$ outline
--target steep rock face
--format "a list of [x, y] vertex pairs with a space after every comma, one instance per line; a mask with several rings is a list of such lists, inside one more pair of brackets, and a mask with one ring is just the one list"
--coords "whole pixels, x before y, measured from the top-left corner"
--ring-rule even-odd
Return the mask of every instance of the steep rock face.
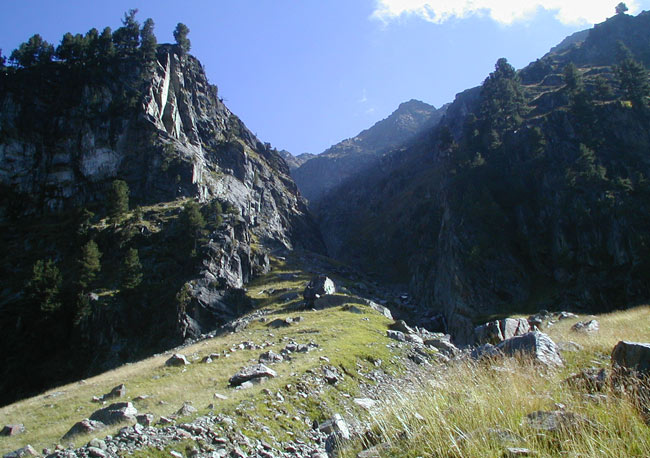
[[361, 173], [377, 161], [381, 155], [406, 142], [422, 131], [432, 127], [439, 121], [445, 111], [446, 106], [439, 109], [420, 101], [412, 100], [402, 104], [388, 117], [353, 138], [347, 139], [331, 147], [324, 152], [307, 160], [293, 171], [292, 174], [302, 194], [311, 202], [315, 202], [326, 193], [356, 174]]
[[[43, 375], [32, 380], [33, 387], [14, 383], [27, 363], [19, 361], [5, 366], [2, 390], [7, 396], [104, 369], [204, 334], [250, 307], [241, 290], [250, 279], [269, 268], [269, 251], [302, 247], [319, 252], [325, 251], [322, 241], [283, 159], [270, 146], [259, 141], [219, 99], [216, 86], [210, 85], [199, 61], [170, 45], [160, 45], [154, 62], [118, 57], [98, 65], [91, 63], [81, 66], [59, 62], [19, 70], [0, 79], [0, 219], [5, 228], [8, 242], [3, 248], [2, 277], [13, 279], [0, 290], [0, 305], [7, 314], [3, 335], [5, 346], [20, 343], [25, 359], [42, 368]], [[65, 274], [62, 287], [65, 300], [57, 324], [21, 304], [29, 298], [24, 291], [36, 259], [53, 259]], [[75, 312], [79, 248], [89, 237], [97, 240], [102, 256], [102, 268], [93, 288], [103, 293], [86, 295], [87, 313]], [[122, 258], [129, 245], [139, 249], [146, 286], [128, 300], [115, 292], [120, 283]], [[98, 221], [106, 215], [107, 201], [113, 180], [124, 180], [130, 189], [131, 208], [144, 208], [140, 219], [127, 216], [114, 223]], [[182, 208], [194, 200], [206, 218], [213, 218], [212, 202], [219, 201], [224, 210], [221, 222], [210, 223], [200, 236], [186, 232]], [[41, 325], [52, 330], [51, 362], [39, 361], [36, 350], [27, 343]], [[90, 226], [75, 226], [80, 207], [90, 208], [96, 214]]]
[[[408, 282], [420, 311], [433, 310], [444, 313], [449, 331], [458, 343], [472, 342], [474, 324], [489, 315], [557, 308], [605, 311], [649, 298], [646, 238], [648, 234], [646, 177], [650, 172], [646, 151], [649, 144], [647, 109], [632, 106], [618, 85], [613, 67], [618, 61], [607, 37], [621, 37], [621, 30], [629, 26], [635, 39], [623, 39], [637, 60], [647, 63], [648, 49], [648, 13], [635, 17], [615, 17], [592, 29], [584, 40], [563, 46], [520, 71], [522, 99], [517, 103], [515, 90], [498, 96], [477, 87], [459, 94], [437, 127], [402, 150], [385, 156], [379, 164], [320, 200], [316, 213], [330, 253], [366, 269], [383, 274], [388, 280]], [[584, 93], [572, 93], [565, 85], [563, 75], [565, 64], [575, 61], [584, 85]], [[489, 97], [502, 98], [505, 107], [519, 106], [521, 120], [491, 113]]]

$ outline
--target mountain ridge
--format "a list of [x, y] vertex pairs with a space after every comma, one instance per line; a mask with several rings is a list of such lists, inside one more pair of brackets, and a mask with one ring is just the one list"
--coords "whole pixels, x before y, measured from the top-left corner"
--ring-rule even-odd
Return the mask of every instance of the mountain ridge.
[[369, 128], [362, 131], [356, 136], [337, 143], [318, 155], [307, 159], [298, 167], [292, 170], [292, 176], [296, 182], [303, 196], [313, 203], [332, 189], [344, 182], [349, 178], [371, 166], [384, 154], [408, 141], [419, 133], [433, 126], [444, 113], [446, 106], [437, 109], [431, 105], [413, 99], [402, 103], [388, 117], [379, 121]]

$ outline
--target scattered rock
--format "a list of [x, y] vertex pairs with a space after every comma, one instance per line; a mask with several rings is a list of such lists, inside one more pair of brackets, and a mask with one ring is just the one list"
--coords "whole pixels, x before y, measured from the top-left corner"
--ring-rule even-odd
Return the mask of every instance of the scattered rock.
[[499, 356], [503, 356], [503, 353], [492, 344], [487, 343], [473, 349], [470, 354], [471, 358], [478, 360], [485, 358], [494, 358]]
[[343, 307], [343, 310], [346, 311], [357, 314], [361, 314], [365, 313], [359, 308], [353, 305], [347, 305]]
[[118, 403], [114, 403], [105, 408], [96, 411], [90, 416], [90, 420], [97, 421], [107, 425], [111, 425], [126, 421], [132, 422], [136, 421], [137, 410], [131, 402], [122, 402]]
[[4, 455], [4, 458], [17, 458], [31, 456], [39, 456], [38, 452], [30, 445], [26, 445], [26, 446]]
[[166, 366], [170, 366], [174, 367], [179, 366], [189, 365], [190, 363], [184, 355], [180, 354], [173, 354], [165, 363]]
[[384, 316], [392, 320], [393, 318], [391, 311], [386, 307], [376, 303], [370, 300], [364, 299], [363, 298], [363, 303]]
[[415, 330], [409, 326], [408, 326], [404, 320], [399, 320], [395, 322], [390, 326], [390, 329], [401, 332], [405, 334], [415, 334]]
[[323, 366], [322, 371], [323, 369], [323, 374], [326, 382], [331, 385], [334, 385], [340, 381], [340, 376], [337, 370], [332, 366]]
[[609, 379], [609, 375], [606, 369], [589, 368], [581, 370], [578, 374], [574, 374], [562, 381], [575, 388], [591, 393], [603, 391], [606, 387]]
[[611, 360], [612, 366], [618, 370], [622, 369], [626, 371], [632, 371], [644, 374], [650, 374], [650, 343], [641, 343], [635, 342], [619, 341], [612, 351]]
[[489, 322], [475, 328], [474, 332], [477, 344], [489, 343], [492, 344], [497, 344], [513, 337], [523, 335], [530, 331], [530, 325], [528, 321], [522, 318], [517, 319], [507, 318], [506, 319]]
[[105, 458], [109, 455], [106, 452], [99, 448], [90, 446], [92, 447], [87, 447], [87, 450], [90, 456], [96, 458]]
[[570, 312], [563, 311], [558, 314], [558, 319], [561, 320], [567, 319], [578, 318], [578, 315], [575, 314]]
[[282, 362], [284, 360], [283, 356], [277, 354], [271, 350], [261, 354], [258, 360], [259, 364], [269, 364]]
[[214, 393], [213, 397], [216, 399], [225, 400], [229, 399], [228, 398], [228, 397], [219, 393]]
[[535, 360], [547, 366], [560, 367], [564, 365], [562, 358], [556, 345], [549, 336], [538, 331], [533, 331], [521, 336], [513, 337], [500, 343], [496, 348], [508, 356], [513, 356], [520, 354], [532, 356]]
[[354, 398], [354, 403], [364, 408], [364, 409], [371, 410], [377, 403], [378, 402], [374, 400], [369, 398], [356, 398], [355, 400]]
[[459, 355], [460, 351], [455, 345], [450, 342], [449, 338], [443, 338], [439, 339], [424, 340], [424, 344], [427, 346], [432, 347], [437, 349], [444, 354], [449, 357], [453, 357]]
[[326, 434], [332, 434], [334, 433], [340, 435], [344, 439], [350, 439], [351, 435], [347, 424], [340, 414], [334, 414], [334, 416], [328, 420], [318, 425], [318, 430]]
[[404, 333], [400, 331], [391, 330], [387, 330], [387, 337], [401, 342], [405, 342], [406, 338]]
[[126, 388], [124, 384], [120, 384], [112, 389], [109, 393], [104, 394], [101, 398], [102, 401], [110, 400], [112, 399], [124, 397], [126, 394]]
[[593, 320], [579, 322], [575, 323], [571, 328], [573, 331], [580, 332], [591, 333], [599, 331], [599, 321], [591, 319]]
[[136, 417], [137, 423], [142, 425], [145, 426], [150, 426], [153, 424], [154, 420], [154, 416], [155, 415], [147, 413], [149, 414], [145, 414], [137, 415]]
[[238, 386], [248, 381], [264, 377], [269, 378], [277, 377], [277, 373], [263, 364], [257, 364], [257, 365], [246, 367], [242, 369], [230, 378], [229, 382], [231, 386]]
[[0, 436], [14, 436], [25, 432], [25, 428], [23, 424], [11, 424], [3, 427], [3, 428], [0, 432]]
[[176, 417], [181, 417], [188, 416], [192, 414], [197, 412], [197, 409], [195, 408], [190, 404], [186, 402], [183, 405], [175, 414]]
[[77, 435], [90, 433], [104, 429], [106, 426], [103, 422], [85, 419], [72, 426], [72, 427], [62, 438], [62, 440], [66, 440], [71, 438]]
[[296, 320], [292, 317], [288, 317], [284, 319], [277, 318], [266, 325], [271, 328], [279, 328], [288, 327], [297, 324], [297, 323], [302, 320]]
[[320, 297], [333, 294], [336, 292], [336, 288], [334, 282], [328, 277], [324, 275], [320, 275], [313, 278], [309, 283], [303, 292], [303, 296], [306, 301], [311, 302]]
[[526, 420], [526, 424], [533, 429], [554, 432], [561, 430], [571, 430], [590, 423], [586, 418], [572, 412], [568, 412], [561, 410], [554, 411], [537, 411], [527, 415]]

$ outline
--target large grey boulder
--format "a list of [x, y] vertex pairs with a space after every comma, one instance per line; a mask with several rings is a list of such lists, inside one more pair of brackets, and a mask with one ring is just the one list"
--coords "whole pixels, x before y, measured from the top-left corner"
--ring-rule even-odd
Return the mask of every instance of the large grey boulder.
[[114, 403], [102, 409], [96, 411], [90, 416], [90, 420], [98, 421], [107, 425], [111, 425], [127, 421], [134, 422], [138, 421], [136, 417], [138, 413], [136, 409], [131, 402], [121, 402], [117, 403]]
[[179, 366], [189, 365], [190, 363], [185, 356], [186, 355], [178, 354], [173, 354], [165, 363], [166, 366], [170, 366], [174, 367]]
[[265, 378], [272, 378], [277, 376], [277, 373], [273, 370], [262, 364], [256, 364], [258, 365], [249, 366], [242, 369], [231, 377], [229, 381], [231, 386], [238, 386], [248, 381], [256, 379]]
[[613, 349], [611, 357], [611, 362], [614, 367], [645, 374], [650, 374], [650, 343], [640, 343], [636, 342], [620, 341]]
[[311, 280], [308, 284], [303, 293], [304, 299], [309, 302], [314, 300], [325, 295], [335, 294], [336, 288], [334, 282], [328, 277], [324, 275], [318, 275]]
[[474, 332], [477, 344], [489, 343], [495, 345], [501, 342], [516, 336], [523, 335], [530, 331], [530, 326], [528, 320], [521, 318], [506, 318], [506, 319], [491, 321], [475, 328]]
[[85, 419], [72, 426], [72, 427], [62, 438], [62, 440], [66, 440], [71, 438], [77, 435], [91, 433], [105, 428], [106, 426], [103, 422]]
[[507, 356], [514, 356], [518, 355], [531, 356], [538, 362], [551, 367], [560, 367], [564, 365], [561, 355], [557, 346], [548, 335], [537, 331], [533, 331], [521, 336], [516, 336], [502, 342], [495, 348]]

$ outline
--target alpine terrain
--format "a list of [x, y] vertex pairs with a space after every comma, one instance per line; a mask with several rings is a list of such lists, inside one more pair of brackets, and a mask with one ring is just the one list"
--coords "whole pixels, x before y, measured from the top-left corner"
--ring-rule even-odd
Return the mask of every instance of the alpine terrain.
[[175, 44], [158, 44], [152, 18], [139, 23], [134, 9], [125, 14], [120, 28], [65, 34], [56, 48], [36, 33], [0, 62], [0, 277], [0, 454], [5, 457], [313, 457], [650, 456], [650, 253], [650, 12], [631, 16], [622, 2], [611, 19], [572, 35], [520, 71], [501, 58], [481, 86], [465, 90], [439, 109], [414, 99], [401, 104], [388, 118], [317, 155], [281, 152], [256, 137], [226, 105], [191, 50], [188, 27], [180, 22], [174, 31]]

